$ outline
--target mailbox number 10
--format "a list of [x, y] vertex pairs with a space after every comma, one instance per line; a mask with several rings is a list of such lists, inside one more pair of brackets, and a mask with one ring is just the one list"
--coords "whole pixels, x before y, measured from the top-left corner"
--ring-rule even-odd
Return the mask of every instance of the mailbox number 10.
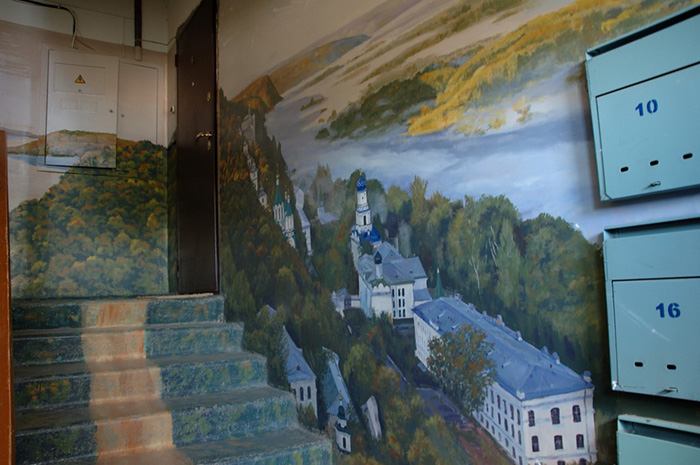
[[680, 308], [678, 303], [669, 303], [667, 307], [661, 302], [656, 308], [660, 313], [660, 318], [665, 318], [666, 314], [671, 318], [678, 318], [681, 314]]
[[[656, 99], [652, 99], [646, 102], [646, 112], [650, 114], [656, 113], [658, 110], [658, 103]], [[645, 107], [643, 103], [639, 103], [635, 108], [640, 116], [644, 116]]]

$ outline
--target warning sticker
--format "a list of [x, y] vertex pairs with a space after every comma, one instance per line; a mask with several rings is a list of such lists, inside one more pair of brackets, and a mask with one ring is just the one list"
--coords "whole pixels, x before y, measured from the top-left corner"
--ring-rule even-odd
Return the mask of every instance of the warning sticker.
[[78, 75], [74, 82], [80, 84], [85, 84], [86, 82], [82, 76], [83, 75]]

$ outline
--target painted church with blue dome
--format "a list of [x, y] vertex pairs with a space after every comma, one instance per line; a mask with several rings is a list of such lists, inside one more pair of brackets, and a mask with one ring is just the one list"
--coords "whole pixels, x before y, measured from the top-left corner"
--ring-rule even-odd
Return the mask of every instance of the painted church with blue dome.
[[382, 243], [382, 238], [379, 232], [375, 228], [372, 223], [371, 210], [369, 206], [367, 194], [367, 185], [366, 178], [361, 173], [356, 185], [357, 198], [356, 211], [356, 222], [351, 231], [350, 236], [352, 253], [354, 266], [357, 269], [359, 257], [361, 253], [362, 245], [362, 241], [368, 241], [374, 251]]
[[[353, 262], [358, 274], [358, 284], [361, 309], [368, 317], [386, 314], [393, 320], [413, 320], [413, 308], [432, 299], [427, 288], [427, 276], [419, 257], [404, 258], [395, 247], [388, 242], [383, 242], [380, 233], [373, 227], [370, 207], [368, 202], [366, 178], [361, 174], [356, 184], [357, 197], [356, 214], [356, 222], [350, 233]], [[364, 240], [371, 246], [371, 253], [364, 253], [363, 248]]]

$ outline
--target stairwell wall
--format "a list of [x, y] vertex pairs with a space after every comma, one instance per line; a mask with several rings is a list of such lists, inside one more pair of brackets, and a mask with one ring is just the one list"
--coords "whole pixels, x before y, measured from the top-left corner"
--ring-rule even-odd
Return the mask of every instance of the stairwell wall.
[[[169, 119], [168, 104], [173, 98], [170, 92], [175, 31], [178, 24], [171, 25], [167, 19], [170, 12], [177, 22], [185, 20], [192, 7], [191, 2], [167, 2], [163, 0], [143, 1], [143, 52], [139, 59], [134, 47], [134, 14], [132, 1], [96, 2], [77, 0], [62, 3], [75, 14], [78, 36], [73, 40], [71, 15], [66, 11], [7, 0], [1, 0], [0, 78], [0, 125], [8, 134], [10, 182], [9, 187], [13, 298], [121, 296], [168, 293], [169, 230], [168, 195], [166, 146], [174, 129]], [[128, 130], [125, 124], [117, 124], [116, 165], [114, 169], [58, 168], [45, 165], [43, 144], [46, 131], [46, 106], [49, 50], [80, 54], [116, 57], [120, 66], [118, 112], [130, 105], [142, 105], [147, 101], [147, 116], [143, 117], [144, 106], [136, 110], [151, 129], [145, 132]]]

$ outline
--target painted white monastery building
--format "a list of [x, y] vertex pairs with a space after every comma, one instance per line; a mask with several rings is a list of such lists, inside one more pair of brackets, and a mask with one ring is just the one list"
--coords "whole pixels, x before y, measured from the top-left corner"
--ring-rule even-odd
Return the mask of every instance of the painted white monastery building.
[[557, 353], [550, 354], [546, 348], [539, 350], [522, 339], [520, 333], [505, 326], [500, 315], [494, 318], [486, 314], [477, 312], [473, 305], [451, 298], [441, 298], [418, 306], [414, 312], [416, 355], [424, 365], [428, 366], [429, 340], [456, 330], [463, 325], [470, 325], [484, 332], [493, 349], [489, 356], [496, 364], [495, 383], [489, 388], [482, 410], [473, 413], [474, 418], [487, 430], [517, 465], [569, 465], [573, 463], [584, 465], [594, 463], [596, 459], [593, 396], [594, 387], [588, 372], [581, 375], [562, 364]]
[[[372, 224], [371, 213], [367, 197], [367, 187], [365, 177], [361, 174], [356, 184], [357, 195], [356, 214], [356, 222], [351, 231], [350, 239], [353, 257], [353, 262], [358, 273], [358, 284], [360, 295], [360, 306], [367, 316], [378, 316], [386, 313], [393, 319], [413, 319], [413, 307], [432, 299], [427, 288], [427, 275], [418, 257], [405, 258], [391, 244], [382, 241], [381, 237]], [[362, 253], [362, 241], [368, 241], [374, 251], [371, 255]]]
[[404, 258], [389, 242], [383, 242], [377, 247], [373, 256], [365, 254], [359, 257], [357, 269], [360, 295], [360, 305], [367, 316], [378, 316], [385, 313], [395, 319], [412, 319], [414, 307], [431, 300], [427, 285], [427, 277], [419, 257]]

